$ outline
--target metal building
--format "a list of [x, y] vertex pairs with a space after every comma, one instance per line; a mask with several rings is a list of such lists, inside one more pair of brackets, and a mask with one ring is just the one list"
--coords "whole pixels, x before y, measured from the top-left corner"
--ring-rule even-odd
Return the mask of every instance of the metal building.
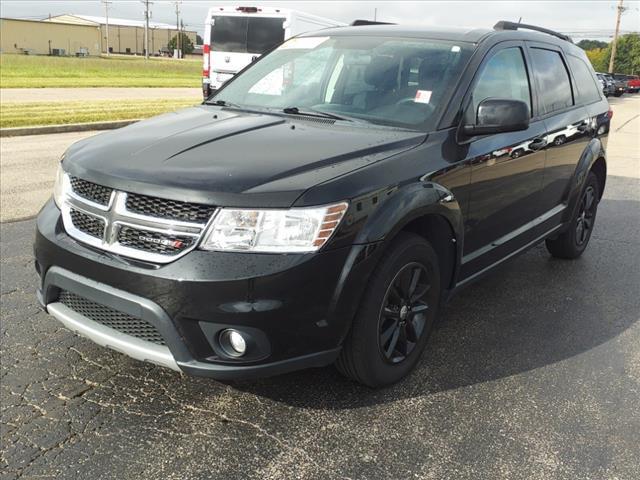
[[[139, 21], [109, 17], [109, 49], [110, 53], [133, 54], [144, 55], [144, 21]], [[106, 17], [66, 14], [48, 18], [42, 21], [72, 25], [92, 26], [100, 29], [101, 47], [103, 54], [107, 51]], [[176, 25], [154, 22], [149, 22], [149, 53], [153, 55], [162, 51], [167, 51], [169, 41], [177, 35]], [[196, 43], [196, 31], [184, 31], [195, 46]]]
[[[106, 20], [102, 17], [78, 15], [60, 15], [40, 21], [4, 18], [0, 18], [0, 53], [21, 53], [51, 55], [97, 55], [107, 52], [107, 43]], [[144, 55], [144, 22], [109, 17], [109, 51], [113, 53]], [[153, 55], [161, 53], [168, 53], [168, 43], [178, 33], [175, 25], [149, 22], [149, 53]], [[196, 31], [184, 31], [195, 46], [196, 43]]]

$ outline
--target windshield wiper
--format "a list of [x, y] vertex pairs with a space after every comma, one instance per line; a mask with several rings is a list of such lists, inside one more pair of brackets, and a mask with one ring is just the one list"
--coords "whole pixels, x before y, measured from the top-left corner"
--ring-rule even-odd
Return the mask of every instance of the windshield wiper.
[[328, 118], [336, 120], [353, 121], [352, 119], [334, 114], [311, 109], [303, 110], [298, 107], [292, 106], [294, 107], [286, 107], [282, 110], [284, 114], [289, 114], [307, 116], [324, 118]]
[[204, 102], [209, 105], [213, 105], [225, 107], [239, 108], [243, 108], [239, 105], [225, 100], [219, 99], [211, 101]]

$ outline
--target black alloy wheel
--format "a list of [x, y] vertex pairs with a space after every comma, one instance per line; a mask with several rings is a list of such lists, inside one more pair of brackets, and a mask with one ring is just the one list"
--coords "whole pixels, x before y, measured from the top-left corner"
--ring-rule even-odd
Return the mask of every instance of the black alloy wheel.
[[570, 259], [575, 259], [582, 255], [588, 244], [594, 229], [598, 205], [601, 195], [600, 191], [601, 187], [601, 183], [594, 173], [590, 172], [580, 197], [576, 210], [575, 210], [566, 230], [554, 238], [546, 239], [546, 246], [551, 255], [557, 258]]
[[437, 318], [442, 292], [440, 268], [440, 260], [437, 253], [425, 238], [410, 232], [401, 232], [388, 245], [370, 277], [360, 302], [360, 306], [344, 343], [336, 365], [343, 374], [370, 387], [380, 387], [392, 384], [404, 378], [417, 364], [427, 344]]
[[385, 296], [379, 318], [378, 339], [378, 346], [385, 361], [394, 364], [404, 361], [412, 352], [424, 332], [427, 321], [426, 313], [429, 308], [426, 295], [431, 286], [428, 273], [424, 265], [416, 262], [412, 262], [404, 266], [396, 275], [389, 286]]
[[595, 188], [590, 184], [585, 190], [582, 197], [576, 223], [575, 239], [578, 246], [583, 246], [590, 236], [594, 224], [597, 202]]

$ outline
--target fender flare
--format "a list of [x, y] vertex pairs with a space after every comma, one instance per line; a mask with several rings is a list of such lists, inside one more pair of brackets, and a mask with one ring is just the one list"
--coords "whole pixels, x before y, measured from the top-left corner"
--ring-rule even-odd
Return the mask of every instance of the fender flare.
[[567, 222], [574, 216], [575, 212], [579, 205], [580, 195], [588, 178], [588, 174], [597, 160], [601, 158], [604, 160], [606, 168], [606, 156], [604, 148], [600, 139], [593, 138], [589, 143], [582, 153], [579, 161], [569, 183], [568, 189], [566, 197], [566, 202], [568, 206], [563, 221]]
[[369, 272], [373, 271], [386, 247], [395, 236], [413, 220], [426, 215], [438, 215], [448, 222], [454, 237], [456, 249], [454, 260], [452, 281], [455, 282], [461, 265], [463, 242], [463, 218], [460, 206], [452, 192], [442, 185], [428, 181], [420, 181], [388, 190], [384, 199], [367, 217], [365, 223], [359, 230], [353, 243], [352, 249], [345, 263], [328, 309], [330, 318], [337, 314], [349, 319], [340, 331], [340, 343], [342, 343], [350, 328], [357, 306], [360, 302], [364, 287], [360, 285], [351, 289], [348, 298], [343, 298], [352, 271], [365, 258], [370, 258]]

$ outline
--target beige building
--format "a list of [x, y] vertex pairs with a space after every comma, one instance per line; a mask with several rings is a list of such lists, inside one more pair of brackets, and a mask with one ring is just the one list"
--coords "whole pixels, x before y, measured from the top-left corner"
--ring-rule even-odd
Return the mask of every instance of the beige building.
[[[110, 17], [109, 22], [109, 52], [114, 53], [144, 55], [144, 22]], [[44, 22], [52, 22], [73, 25], [92, 26], [100, 29], [102, 51], [106, 54], [107, 36], [107, 29], [105, 17], [66, 14], [52, 17], [44, 20]], [[151, 55], [167, 50], [169, 41], [178, 34], [175, 25], [153, 22], [149, 22], [149, 51]], [[184, 33], [189, 37], [194, 45], [196, 44], [196, 31], [185, 31]]]
[[94, 25], [78, 25], [72, 26], [56, 23], [47, 23], [39, 21], [0, 18], [0, 53], [24, 53], [49, 55], [54, 53], [68, 55], [74, 55], [85, 52], [90, 55], [99, 55], [101, 51], [100, 34], [99, 28]]
[[[5, 53], [53, 54], [74, 56], [78, 54], [96, 55], [107, 52], [107, 34], [106, 21], [101, 17], [74, 15], [61, 15], [41, 21], [1, 18], [0, 23], [0, 52]], [[109, 51], [113, 53], [144, 55], [144, 22], [113, 18], [109, 18]], [[175, 26], [150, 21], [149, 36], [149, 53], [152, 55], [168, 51], [168, 43], [177, 33]], [[184, 33], [196, 44], [196, 31], [185, 31]]]

